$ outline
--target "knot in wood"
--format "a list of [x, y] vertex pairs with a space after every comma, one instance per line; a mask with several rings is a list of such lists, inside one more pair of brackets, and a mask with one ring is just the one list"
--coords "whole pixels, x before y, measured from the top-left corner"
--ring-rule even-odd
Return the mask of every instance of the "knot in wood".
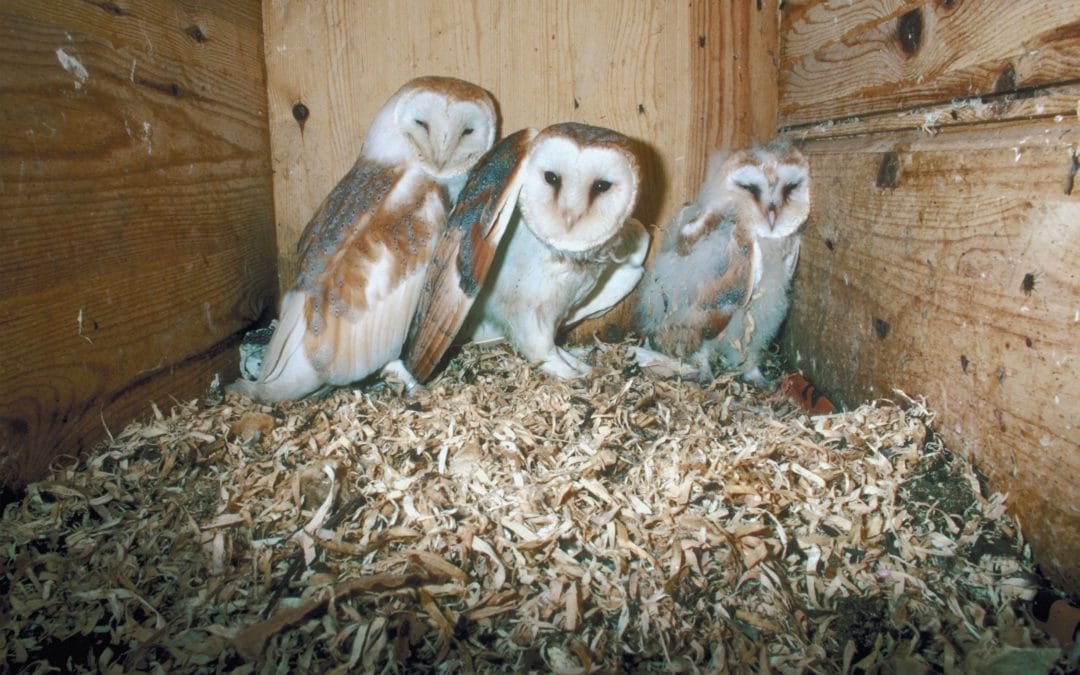
[[294, 118], [300, 126], [302, 132], [306, 122], [310, 114], [309, 108], [302, 102], [296, 102], [292, 108], [292, 114]]
[[898, 179], [900, 167], [900, 162], [898, 153], [894, 151], [890, 151], [885, 153], [882, 158], [876, 180], [876, 186], [880, 188], [895, 188], [898, 184]]
[[899, 19], [897, 25], [897, 37], [904, 52], [910, 55], [914, 54], [920, 46], [923, 26], [923, 21], [921, 9], [917, 8], [902, 15]]
[[1004, 93], [1012, 91], [1017, 88], [1016, 81], [1016, 72], [1013, 64], [1008, 64], [996, 78], [993, 88], [994, 93]]
[[879, 339], [884, 340], [889, 334], [891, 327], [888, 321], [875, 317], [873, 320], [874, 330]]

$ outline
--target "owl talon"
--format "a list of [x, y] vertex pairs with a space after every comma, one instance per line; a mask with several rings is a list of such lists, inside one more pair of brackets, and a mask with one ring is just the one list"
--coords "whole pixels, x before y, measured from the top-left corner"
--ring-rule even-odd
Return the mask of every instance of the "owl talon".
[[643, 369], [662, 379], [671, 379], [680, 378], [686, 380], [695, 380], [700, 381], [701, 373], [700, 369], [675, 358], [666, 355], [648, 348], [632, 346], [630, 350], [631, 356], [638, 365]]
[[423, 389], [422, 385], [415, 378], [399, 358], [385, 365], [380, 372], [380, 376], [385, 379], [393, 379], [401, 382], [404, 386], [403, 394], [407, 395], [411, 395], [418, 389]]
[[593, 369], [591, 365], [585, 360], [592, 352], [592, 348], [577, 346], [560, 351], [565, 360], [577, 371], [583, 376], [589, 375]]
[[587, 376], [592, 370], [591, 366], [578, 360], [568, 353], [556, 347], [553, 355], [543, 360], [539, 368], [544, 372], [561, 379], [576, 379]]

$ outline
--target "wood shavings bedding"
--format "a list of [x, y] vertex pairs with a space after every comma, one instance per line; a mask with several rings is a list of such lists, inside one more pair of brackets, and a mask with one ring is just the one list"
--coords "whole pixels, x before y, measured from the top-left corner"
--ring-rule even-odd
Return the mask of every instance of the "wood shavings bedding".
[[984, 496], [970, 467], [944, 450], [929, 430], [934, 417], [921, 401], [869, 404], [845, 413], [810, 418], [789, 404], [722, 377], [708, 386], [655, 379], [632, 365], [625, 344], [595, 347], [596, 373], [585, 381], [565, 382], [542, 375], [503, 348], [467, 347], [426, 390], [407, 398], [393, 385], [338, 390], [325, 399], [262, 407], [242, 398], [184, 404], [128, 428], [82, 463], [58, 469], [3, 511], [0, 652], [8, 667], [23, 671], [262, 672], [600, 672], [631, 671], [882, 672], [983, 671], [1017, 661], [1046, 671], [1064, 666], [1025, 610], [1038, 585], [1033, 563], [1000, 494]]

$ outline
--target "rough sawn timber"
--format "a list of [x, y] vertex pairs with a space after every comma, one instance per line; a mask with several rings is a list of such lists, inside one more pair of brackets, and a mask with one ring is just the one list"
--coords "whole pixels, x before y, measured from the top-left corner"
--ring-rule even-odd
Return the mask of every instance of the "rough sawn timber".
[[867, 398], [894, 397], [894, 389], [928, 396], [928, 405], [939, 412], [937, 427], [950, 448], [971, 458], [998, 491], [1007, 492], [1037, 559], [1052, 580], [1073, 591], [1080, 589], [1080, 499], [1074, 478], [1080, 473], [1080, 414], [1080, 277], [1080, 185], [1075, 185], [1080, 122], [1069, 120], [1002, 123], [947, 129], [933, 136], [919, 130], [805, 143], [815, 185], [814, 207], [803, 245], [785, 341], [786, 350], [825, 393], [850, 405]]
[[785, 3], [782, 28], [783, 58], [781, 63], [779, 115], [781, 125], [789, 126], [861, 116], [974, 96], [1032, 90], [1049, 85], [1078, 81], [1080, 74], [1080, 7], [1075, 0], [1052, 2], [905, 0], [860, 0], [856, 3], [825, 0], [801, 0]]
[[62, 3], [10, 0], [0, 8], [0, 224], [5, 238], [0, 256], [0, 483], [16, 485], [40, 476], [55, 456], [79, 453], [135, 418], [149, 413], [153, 400], [162, 406], [205, 392], [216, 372], [226, 379], [237, 362], [232, 338], [273, 303], [275, 293], [273, 224], [260, 14], [258, 4], [166, 0]]

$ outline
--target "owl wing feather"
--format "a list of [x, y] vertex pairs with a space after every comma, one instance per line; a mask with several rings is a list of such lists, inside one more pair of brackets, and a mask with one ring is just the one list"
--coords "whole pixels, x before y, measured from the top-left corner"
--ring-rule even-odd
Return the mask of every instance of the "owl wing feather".
[[[708, 221], [687, 236], [679, 235], [666, 241], [668, 248], [659, 255], [657, 263], [668, 269], [663, 279], [670, 285], [659, 289], [660, 300], [651, 297], [645, 308], [649, 313], [650, 341], [664, 353], [685, 357], [694, 353], [704, 341], [717, 337], [724, 331], [736, 311], [748, 303], [751, 295], [753, 275], [752, 237], [746, 229], [738, 226], [731, 213], [721, 211], [694, 215]], [[720, 243], [713, 249], [713, 241]], [[657, 289], [650, 293], [656, 297]]]
[[647, 230], [638, 220], [631, 218], [625, 224], [616, 246], [612, 252], [612, 260], [590, 295], [586, 297], [582, 303], [572, 308], [570, 313], [565, 319], [562, 325], [566, 326], [585, 319], [598, 317], [610, 310], [627, 296], [639, 282], [644, 272], [644, 265], [651, 239]]
[[506, 228], [514, 211], [521, 186], [530, 143], [537, 133], [535, 129], [524, 129], [507, 137], [494, 146], [474, 167], [451, 213], [426, 274], [404, 351], [405, 366], [420, 381], [428, 380], [458, 332], [486, 279]]
[[304, 350], [313, 367], [331, 384], [347, 384], [370, 374], [400, 355], [419, 290], [438, 233], [443, 227], [448, 206], [445, 191], [420, 171], [358, 163], [333, 190], [305, 229], [300, 245], [302, 260], [296, 288], [305, 295], [304, 316]]
[[322, 271], [328, 258], [356, 228], [356, 219], [363, 214], [368, 213], [385, 201], [388, 195], [402, 175], [402, 168], [378, 163], [360, 157], [322, 201], [305, 227], [297, 243], [297, 254], [300, 265], [296, 287], [311, 286], [313, 277]]
[[[325, 383], [344, 384], [364, 376], [381, 365], [374, 362], [393, 349], [395, 324], [399, 350], [411, 315], [399, 316], [406, 304], [400, 296], [416, 295], [417, 266], [421, 275], [426, 257], [422, 241], [426, 236], [428, 252], [441, 217], [420, 227], [413, 221], [400, 225], [402, 208], [387, 210], [388, 198], [407, 173], [401, 168], [375, 163], [361, 158], [327, 195], [309, 221], [297, 243], [300, 267], [294, 288], [283, 296], [279, 323], [266, 349], [259, 379], [249, 382], [238, 380], [229, 389], [268, 402], [300, 397]], [[431, 197], [432, 183], [416, 185], [421, 199]], [[391, 260], [390, 251], [411, 253]]]

